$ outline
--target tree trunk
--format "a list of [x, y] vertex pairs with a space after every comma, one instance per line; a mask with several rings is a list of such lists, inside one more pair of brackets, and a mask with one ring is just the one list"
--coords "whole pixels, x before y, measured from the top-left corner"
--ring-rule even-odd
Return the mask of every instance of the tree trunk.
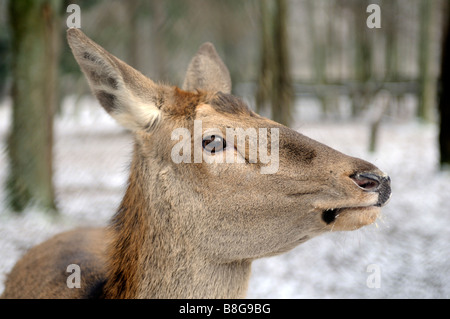
[[384, 81], [390, 82], [394, 82], [398, 81], [399, 77], [398, 45], [399, 41], [398, 33], [399, 25], [402, 22], [398, 20], [399, 13], [400, 15], [398, 2], [389, 0], [384, 0], [381, 5], [384, 8], [382, 21], [383, 25], [382, 27], [385, 31], [384, 38], [385, 36], [385, 64]]
[[[316, 7], [318, 3], [316, 0], [308, 0], [306, 3], [308, 15], [307, 25], [311, 43], [312, 49], [313, 77], [314, 83], [319, 84], [325, 84], [326, 80], [326, 55], [327, 37], [323, 29], [317, 27], [316, 11], [319, 9]], [[320, 24], [326, 23], [324, 21], [320, 21]]]
[[139, 47], [140, 42], [139, 29], [139, 14], [138, 10], [140, 5], [142, 5], [139, 0], [129, 0], [123, 3], [127, 12], [128, 21], [127, 30], [128, 36], [127, 40], [128, 50], [128, 56], [127, 63], [136, 69], [140, 69], [139, 52], [140, 52]]
[[354, 29], [354, 44], [355, 50], [354, 59], [354, 72], [355, 80], [358, 86], [356, 90], [352, 91], [352, 116], [354, 117], [358, 116], [370, 100], [372, 94], [369, 87], [369, 83], [373, 74], [372, 63], [373, 65], [373, 46], [372, 39], [370, 36], [370, 29], [367, 28], [366, 23], [367, 15], [358, 13], [362, 7], [369, 5], [367, 1], [363, 2], [365, 6], [362, 6], [361, 1], [354, 1], [352, 11], [355, 12], [354, 21], [355, 26]]
[[447, 7], [447, 13], [443, 16], [448, 18], [444, 19], [446, 26], [444, 32], [443, 31], [444, 39], [442, 49], [440, 82], [439, 99], [440, 125], [439, 141], [440, 157], [440, 161], [441, 167], [448, 166], [450, 165], [450, 21], [450, 8]]
[[421, 10], [420, 40], [419, 43], [419, 55], [420, 79], [419, 77], [420, 86], [418, 114], [419, 118], [428, 121], [432, 121], [433, 110], [435, 102], [435, 94], [436, 90], [432, 72], [433, 55], [432, 48], [433, 30], [432, 26], [433, 16], [432, 17], [433, 9], [433, 5], [434, 1], [426, 0], [421, 0], [420, 6]]
[[272, 116], [273, 120], [282, 124], [289, 126], [292, 122], [293, 90], [290, 69], [288, 43], [287, 24], [287, 0], [277, 0], [274, 21], [274, 58], [275, 64], [273, 72], [274, 79], [273, 82], [274, 88], [272, 98]]
[[257, 110], [260, 111], [269, 102], [271, 106], [271, 116], [273, 120], [288, 126], [292, 123], [292, 114], [293, 96], [292, 81], [290, 72], [287, 27], [287, 5], [286, 0], [277, 0], [273, 3], [264, 0], [260, 2], [261, 6], [262, 26], [262, 52], [261, 67], [258, 82], [258, 89], [256, 95]]
[[61, 0], [22, 0], [9, 2], [9, 16], [12, 38], [12, 99], [13, 103], [12, 126], [8, 143], [8, 151], [10, 168], [7, 185], [8, 199], [12, 209], [16, 211], [23, 211], [30, 203], [51, 211], [56, 211], [52, 176], [53, 116], [57, 101], [57, 92], [56, 83], [58, 60], [58, 41], [60, 35], [57, 22], [60, 10]]
[[258, 79], [258, 86], [256, 94], [256, 110], [258, 113], [266, 109], [267, 104], [269, 103], [273, 85], [272, 65], [275, 63], [273, 59], [274, 53], [272, 30], [273, 30], [273, 25], [270, 4], [267, 0], [260, 0], [261, 18], [261, 57], [259, 74]]
[[155, 76], [162, 81], [169, 81], [168, 77], [167, 77], [171, 70], [170, 69], [168, 61], [168, 52], [167, 39], [171, 36], [166, 30], [165, 23], [167, 23], [167, 17], [171, 13], [167, 11], [166, 3], [162, 1], [158, 0], [154, 0], [149, 2], [151, 11], [153, 12], [153, 16], [151, 21], [152, 39], [154, 45], [152, 48], [152, 50], [155, 55], [155, 62], [156, 72]]

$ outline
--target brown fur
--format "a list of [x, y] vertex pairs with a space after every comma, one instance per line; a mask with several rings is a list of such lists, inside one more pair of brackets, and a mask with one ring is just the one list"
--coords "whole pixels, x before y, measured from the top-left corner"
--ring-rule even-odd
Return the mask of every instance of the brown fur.
[[[32, 249], [15, 265], [7, 280], [3, 298], [230, 298], [245, 297], [252, 260], [283, 253], [313, 237], [331, 230], [353, 230], [373, 222], [390, 195], [390, 182], [387, 176], [370, 163], [345, 155], [251, 111], [242, 100], [230, 95], [231, 87], [228, 71], [211, 44], [202, 45], [189, 66], [183, 90], [155, 83], [110, 54], [89, 39], [78, 29], [69, 29], [68, 40], [73, 52], [100, 103], [111, 116], [134, 133], [135, 144], [127, 190], [116, 214], [107, 229], [83, 229], [61, 234]], [[250, 163], [247, 153], [241, 154], [236, 141], [227, 141], [227, 147], [215, 157], [230, 151], [233, 156], [246, 158], [245, 163], [173, 163], [170, 151], [177, 142], [171, 139], [171, 133], [177, 128], [187, 128], [193, 137], [188, 142], [193, 150], [199, 144], [194, 132], [194, 120], [202, 120], [203, 132], [213, 129], [225, 138], [226, 128], [259, 129], [279, 129], [279, 170], [273, 174], [261, 174], [262, 162]], [[80, 264], [83, 288], [71, 289], [66, 286], [66, 267], [70, 264]], [[368, 180], [378, 187], [365, 188]], [[269, 132], [266, 138], [271, 141], [274, 133]], [[247, 137], [248, 143], [256, 143], [251, 137]]]

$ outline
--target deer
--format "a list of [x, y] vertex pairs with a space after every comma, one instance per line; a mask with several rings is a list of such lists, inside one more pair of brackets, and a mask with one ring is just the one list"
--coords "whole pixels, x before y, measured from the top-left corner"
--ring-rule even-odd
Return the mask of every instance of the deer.
[[[2, 298], [164, 298], [177, 299], [200, 298], [245, 298], [251, 272], [251, 264], [256, 259], [282, 254], [316, 236], [333, 231], [352, 231], [374, 223], [391, 196], [390, 177], [369, 162], [342, 153], [307, 137], [296, 131], [255, 113], [241, 98], [233, 95], [229, 71], [212, 43], [202, 44], [189, 64], [182, 87], [155, 82], [110, 53], [85, 35], [80, 29], [70, 28], [67, 32], [68, 43], [96, 98], [106, 112], [131, 133], [134, 144], [128, 179], [123, 199], [108, 225], [102, 228], [78, 228], [59, 234], [32, 248], [17, 262], [7, 277]], [[224, 131], [228, 128], [273, 128], [278, 130], [278, 171], [262, 175], [260, 161], [250, 162], [234, 140], [226, 140]], [[214, 127], [214, 134], [209, 136], [192, 134], [190, 139], [183, 142], [200, 151], [205, 159], [225, 154], [244, 159], [243, 163], [194, 162], [174, 162], [171, 157], [172, 148], [178, 142], [170, 137], [175, 129], [184, 128], [194, 133], [194, 121], [201, 121], [203, 133]], [[81, 280], [80, 288], [69, 288], [67, 284], [67, 265], [79, 264]], [[267, 130], [267, 140], [273, 139], [271, 131]]]

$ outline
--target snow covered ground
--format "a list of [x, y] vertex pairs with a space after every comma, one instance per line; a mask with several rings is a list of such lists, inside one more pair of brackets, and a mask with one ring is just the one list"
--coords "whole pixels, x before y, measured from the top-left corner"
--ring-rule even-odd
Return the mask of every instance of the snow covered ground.
[[[450, 172], [438, 172], [437, 129], [434, 125], [392, 122], [381, 127], [379, 148], [375, 154], [366, 152], [368, 140], [368, 127], [361, 123], [324, 123], [313, 122], [301, 124], [297, 127], [302, 133], [350, 155], [363, 158], [372, 162], [391, 176], [393, 197], [375, 224], [353, 232], [332, 232], [313, 239], [283, 255], [254, 261], [248, 295], [249, 298], [450, 298]], [[0, 294], [7, 274], [17, 260], [27, 249], [61, 231], [83, 225], [105, 225], [117, 207], [123, 193], [132, 146], [130, 136], [110, 119], [100, 107], [88, 101], [79, 109], [75, 109], [72, 102], [68, 100], [64, 109], [65, 115], [57, 119], [55, 126], [55, 184], [58, 203], [62, 216], [55, 220], [38, 211], [31, 209], [21, 215], [11, 214], [5, 205], [3, 187], [7, 171], [7, 162], [5, 146], [10, 109], [0, 104]]]

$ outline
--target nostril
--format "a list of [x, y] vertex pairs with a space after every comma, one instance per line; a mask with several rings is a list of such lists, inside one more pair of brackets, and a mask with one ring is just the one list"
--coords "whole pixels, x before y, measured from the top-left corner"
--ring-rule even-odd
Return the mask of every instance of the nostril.
[[380, 179], [381, 179], [378, 175], [368, 173], [364, 174], [356, 174], [349, 177], [361, 188], [367, 191], [377, 191], [380, 185]]

